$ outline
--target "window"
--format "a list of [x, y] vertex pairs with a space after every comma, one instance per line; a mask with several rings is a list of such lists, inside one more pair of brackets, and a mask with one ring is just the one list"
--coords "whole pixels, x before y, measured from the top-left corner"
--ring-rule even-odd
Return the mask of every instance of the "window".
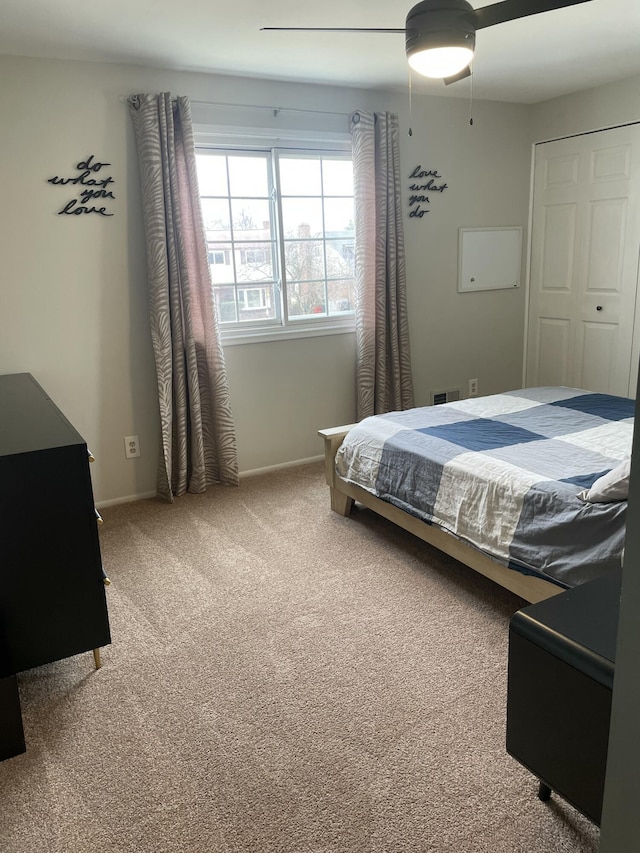
[[352, 164], [350, 155], [341, 152], [294, 149], [256, 149], [201, 147], [197, 148], [197, 168], [214, 295], [223, 337], [265, 334], [316, 333], [354, 327], [354, 229]]
[[258, 264], [270, 263], [270, 250], [262, 248], [263, 249], [257, 248], [249, 249], [245, 248], [240, 250], [241, 265]]
[[238, 298], [244, 311], [250, 310], [269, 309], [268, 298], [268, 291], [264, 288], [244, 288], [238, 290]]
[[208, 254], [209, 265], [218, 264], [229, 264], [229, 253], [226, 251], [209, 251]]

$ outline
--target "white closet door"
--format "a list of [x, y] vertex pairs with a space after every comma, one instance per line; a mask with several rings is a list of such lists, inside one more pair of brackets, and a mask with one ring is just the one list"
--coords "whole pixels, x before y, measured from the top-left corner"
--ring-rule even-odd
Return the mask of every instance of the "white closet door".
[[632, 359], [640, 245], [640, 125], [632, 125], [537, 145], [535, 158], [526, 385], [566, 385], [626, 396], [635, 396], [637, 365]]

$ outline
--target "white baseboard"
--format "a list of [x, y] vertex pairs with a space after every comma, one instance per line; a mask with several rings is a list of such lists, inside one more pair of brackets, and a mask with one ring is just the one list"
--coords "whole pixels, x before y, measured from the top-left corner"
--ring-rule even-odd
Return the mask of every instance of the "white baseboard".
[[[255, 469], [239, 472], [240, 480], [244, 478], [308, 464], [319, 462], [324, 460], [324, 455], [317, 456], [306, 458]], [[117, 505], [157, 497], [157, 491], [148, 492], [121, 497], [97, 502], [95, 506], [99, 509]]]
[[278, 464], [261, 468], [239, 472], [240, 479], [251, 476], [263, 474], [283, 469], [290, 468], [322, 461], [324, 460], [324, 455], [316, 456]]
[[99, 509], [121, 504], [157, 497], [157, 492], [155, 491], [148, 492], [137, 494], [101, 501], [96, 503], [96, 507]]

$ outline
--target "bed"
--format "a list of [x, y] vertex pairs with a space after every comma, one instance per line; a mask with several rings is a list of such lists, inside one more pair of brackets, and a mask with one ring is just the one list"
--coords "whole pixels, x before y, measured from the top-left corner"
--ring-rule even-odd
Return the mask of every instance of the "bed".
[[626, 503], [635, 400], [564, 387], [540, 387], [374, 416], [352, 425], [320, 430], [325, 444], [325, 470], [333, 510], [347, 517], [355, 500], [533, 603], [600, 576], [621, 564], [624, 546]]

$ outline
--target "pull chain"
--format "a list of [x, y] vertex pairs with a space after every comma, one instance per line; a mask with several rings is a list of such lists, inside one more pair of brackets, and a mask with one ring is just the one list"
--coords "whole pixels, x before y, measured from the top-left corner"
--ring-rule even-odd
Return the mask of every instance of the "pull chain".
[[470, 93], [469, 110], [470, 116], [469, 121], [469, 125], [473, 126], [474, 122], [473, 121], [473, 70], [471, 67], [470, 84]]
[[409, 123], [408, 136], [411, 137], [413, 133], [412, 128], [412, 70], [410, 65], [409, 67]]

